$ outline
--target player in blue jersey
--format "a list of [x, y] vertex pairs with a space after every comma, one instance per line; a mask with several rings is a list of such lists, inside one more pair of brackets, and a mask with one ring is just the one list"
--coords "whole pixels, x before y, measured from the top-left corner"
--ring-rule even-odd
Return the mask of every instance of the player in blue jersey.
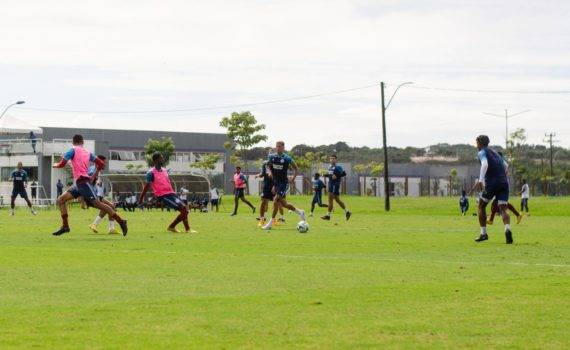
[[[98, 233], [98, 225], [106, 215], [108, 216], [109, 224], [108, 234], [118, 234], [118, 232], [115, 228], [115, 221], [112, 216], [108, 215], [104, 210], [100, 210], [98, 215], [96, 217], [93, 222], [89, 227], [94, 233]], [[90, 165], [88, 173], [92, 180], [92, 184], [95, 185], [99, 177], [100, 170], [94, 165]], [[115, 205], [111, 202], [106, 199], [102, 196], [98, 196], [98, 199], [105, 204], [115, 209]], [[102, 155], [96, 156], [103, 161], [105, 161], [106, 157]]]
[[[269, 177], [268, 166], [268, 161], [264, 161], [262, 164], [261, 171], [256, 177], [263, 179], [263, 188], [261, 197], [260, 212], [258, 227], [263, 227], [266, 223], [266, 219], [265, 215], [268, 209], [269, 202], [274, 200], [275, 195], [273, 191], [273, 180]], [[279, 207], [279, 211], [281, 215], [279, 221], [284, 222], [283, 208]], [[273, 150], [270, 150], [268, 157], [274, 153]], [[274, 222], [274, 224], [278, 224], [278, 222]]]
[[[276, 144], [276, 153], [269, 156], [267, 165], [268, 175], [273, 181], [273, 190], [275, 194], [273, 211], [272, 216], [272, 220], [268, 220], [267, 224], [262, 227], [265, 230], [270, 230], [275, 220], [275, 218], [280, 207], [286, 208], [298, 214], [302, 221], [306, 220], [304, 211], [293, 206], [286, 201], [286, 197], [289, 185], [289, 181], [294, 182], [298, 171], [298, 167], [292, 158], [287, 154], [284, 151], [285, 146], [283, 141], [278, 141]], [[289, 179], [288, 174], [289, 167], [293, 168], [293, 175], [291, 179]]]
[[328, 174], [324, 175], [328, 178], [328, 214], [320, 218], [326, 220], [330, 220], [334, 202], [335, 200], [344, 211], [346, 220], [349, 220], [351, 216], [351, 212], [348, 210], [343, 202], [340, 198], [340, 190], [341, 182], [342, 178], [346, 176], [346, 172], [344, 170], [341, 166], [337, 164], [337, 156], [333, 154], [330, 157], [330, 164]]
[[313, 216], [314, 211], [316, 203], [319, 207], [328, 207], [327, 205], [322, 203], [322, 192], [323, 190], [326, 186], [322, 180], [320, 179], [320, 175], [319, 173], [315, 173], [312, 181], [313, 197], [311, 204], [311, 211], [309, 216], [313, 218]]
[[32, 204], [29, 199], [27, 193], [26, 189], [26, 185], [28, 181], [28, 177], [27, 173], [23, 168], [22, 162], [17, 162], [17, 168], [10, 175], [9, 181], [13, 181], [13, 188], [11, 198], [11, 206], [10, 215], [13, 216], [15, 207], [15, 199], [19, 196], [25, 200], [32, 214], [36, 216], [36, 213], [32, 206]]
[[478, 180], [475, 185], [475, 189], [484, 191], [478, 204], [479, 208], [478, 215], [481, 231], [480, 236], [474, 241], [481, 242], [488, 240], [488, 236], [486, 227], [487, 223], [486, 210], [487, 204], [495, 198], [497, 199], [500, 213], [502, 217], [505, 228], [505, 236], [507, 245], [513, 243], [512, 231], [510, 229], [510, 217], [507, 211], [509, 192], [508, 182], [504, 159], [495, 151], [488, 147], [490, 141], [487, 135], [481, 135], [476, 138], [476, 142], [478, 151], [478, 157], [481, 163], [480, 175]]

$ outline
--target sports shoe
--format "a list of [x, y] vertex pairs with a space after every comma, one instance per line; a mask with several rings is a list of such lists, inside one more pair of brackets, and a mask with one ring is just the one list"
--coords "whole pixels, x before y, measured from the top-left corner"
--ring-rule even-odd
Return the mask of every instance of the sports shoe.
[[229, 216], [236, 216], [237, 214], [238, 213], [233, 213]]
[[486, 234], [481, 234], [476, 240], [475, 238], [475, 242], [480, 242], [488, 240], [488, 235]]
[[52, 233], [52, 235], [57, 236], [59, 236], [65, 233], [70, 232], [70, 228], [68, 227], [61, 227], [60, 229]]
[[198, 232], [198, 231], [191, 229], [190, 229], [186, 231], [186, 233], [195, 234], [199, 233]]
[[94, 233], [98, 233], [97, 226], [94, 224], [90, 224], [89, 226], [89, 230], [90, 228], [93, 232]]
[[31, 214], [35, 216], [36, 214], [37, 216], [37, 212], [36, 211], [32, 209], [31, 212]]
[[346, 221], [347, 221], [349, 220], [352, 214], [350, 211], [348, 211], [345, 213]]
[[516, 220], [517, 224], [520, 224], [521, 220], [522, 221], [524, 214], [522, 213], [518, 216], [517, 216]]
[[320, 218], [323, 220], [329, 221], [331, 219], [330, 215], [325, 215]]
[[261, 218], [258, 222], [257, 226], [261, 228], [261, 227], [265, 225], [266, 221], [262, 219]]
[[299, 215], [302, 221], [306, 221], [306, 218], [304, 210], [301, 210], [300, 208], [299, 213], [300, 211]]
[[124, 237], [125, 236], [126, 236], [128, 231], [127, 220], [121, 220], [123, 221], [119, 223], [121, 229]]
[[506, 230], [505, 232], [506, 244], [512, 244], [513, 242], [512, 232], [510, 230]]
[[174, 233], [179, 233], [182, 232], [178, 230], [178, 229], [170, 227], [169, 228], [168, 226], [167, 231]]
[[282, 217], [277, 220], [281, 223], [285, 223], [285, 218]]
[[10, 216], [14, 216], [14, 210], [10, 210]]
[[109, 229], [108, 234], [114, 235], [112, 234], [117, 234], [119, 233], [116, 229], [112, 228], [114, 229]]
[[280, 225], [279, 221], [275, 218], [272, 218], [274, 219], [270, 219], [272, 220], [272, 224], [276, 226], [279, 226]]
[[269, 222], [260, 228], [262, 228], [262, 229], [267, 231], [271, 230], [272, 226], [271, 228], [271, 222]]
[[309, 215], [309, 217], [313, 217], [314, 216], [312, 211]]
[[487, 220], [486, 223], [488, 225], [493, 225], [493, 221], [489, 220]]

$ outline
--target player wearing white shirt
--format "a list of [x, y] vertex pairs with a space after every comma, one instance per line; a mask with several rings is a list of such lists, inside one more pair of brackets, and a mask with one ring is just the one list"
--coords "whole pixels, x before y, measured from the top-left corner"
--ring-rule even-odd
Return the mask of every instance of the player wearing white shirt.
[[520, 192], [521, 198], [521, 212], [524, 212], [526, 208], [526, 212], [527, 216], [530, 216], [529, 212], [528, 203], [530, 192], [529, 187], [525, 179], [523, 179], [523, 184]]

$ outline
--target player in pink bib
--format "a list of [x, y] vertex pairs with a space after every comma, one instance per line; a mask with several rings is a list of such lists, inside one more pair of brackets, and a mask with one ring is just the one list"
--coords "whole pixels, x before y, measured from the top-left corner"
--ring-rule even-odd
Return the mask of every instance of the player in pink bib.
[[98, 209], [107, 214], [117, 222], [120, 226], [124, 236], [128, 234], [127, 221], [122, 219], [115, 211], [112, 207], [102, 202], [97, 198], [95, 189], [92, 184], [93, 180], [89, 174], [89, 168], [91, 162], [95, 163], [96, 168], [100, 170], [104, 169], [105, 164], [104, 157], [98, 158], [83, 147], [84, 141], [82, 135], [73, 135], [73, 147], [64, 154], [60, 162], [53, 165], [54, 168], [63, 168], [69, 161], [71, 166], [74, 182], [74, 186], [63, 194], [57, 198], [57, 204], [60, 210], [62, 219], [62, 227], [52, 234], [58, 236], [70, 231], [68, 220], [67, 202], [75, 198], [82, 197], [87, 204]]
[[167, 230], [171, 232], [180, 233], [175, 227], [181, 222], [183, 222], [186, 233], [197, 233], [197, 231], [191, 230], [188, 219], [188, 209], [176, 194], [171, 184], [167, 169], [163, 168], [164, 158], [160, 152], [155, 152], [152, 156], [154, 167], [149, 170], [146, 175], [146, 182], [139, 199], [139, 205], [143, 205], [145, 197], [150, 186], [158, 202], [167, 207], [176, 210], [180, 212], [173, 222], [168, 226]]
[[253, 213], [255, 213], [255, 208], [245, 197], [245, 190], [247, 186], [247, 179], [245, 175], [241, 171], [241, 167], [237, 166], [233, 177], [234, 187], [234, 210], [231, 216], [237, 215], [237, 211], [240, 199], [242, 201], [246, 204], [252, 209]]

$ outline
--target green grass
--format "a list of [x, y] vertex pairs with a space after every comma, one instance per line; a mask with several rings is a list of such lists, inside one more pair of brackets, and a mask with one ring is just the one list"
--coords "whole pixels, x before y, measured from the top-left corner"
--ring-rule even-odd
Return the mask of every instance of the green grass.
[[[193, 227], [201, 232], [197, 235], [169, 234], [163, 230], [175, 214], [166, 212], [128, 213], [130, 232], [128, 237], [89, 234], [87, 227], [96, 211], [71, 210], [72, 232], [56, 239], [49, 234], [60, 225], [56, 210], [41, 211], [35, 218], [22, 208], [11, 218], [5, 210], [0, 211], [0, 348], [106, 349], [145, 348], [495, 348], [570, 348], [570, 199], [531, 199], [532, 216], [513, 226], [515, 245], [505, 245], [500, 221], [490, 228], [490, 240], [479, 245], [473, 242], [479, 231], [475, 216], [459, 217], [456, 198], [393, 199], [393, 212], [386, 214], [378, 198], [345, 198], [355, 216], [346, 224], [338, 211], [330, 223], [312, 219], [308, 235], [295, 232], [296, 215], [287, 214], [288, 223], [267, 234], [257, 229], [252, 215], [243, 206], [238, 217], [229, 218], [227, 203], [224, 213], [190, 214]], [[291, 197], [291, 201], [307, 209], [308, 197]]]

